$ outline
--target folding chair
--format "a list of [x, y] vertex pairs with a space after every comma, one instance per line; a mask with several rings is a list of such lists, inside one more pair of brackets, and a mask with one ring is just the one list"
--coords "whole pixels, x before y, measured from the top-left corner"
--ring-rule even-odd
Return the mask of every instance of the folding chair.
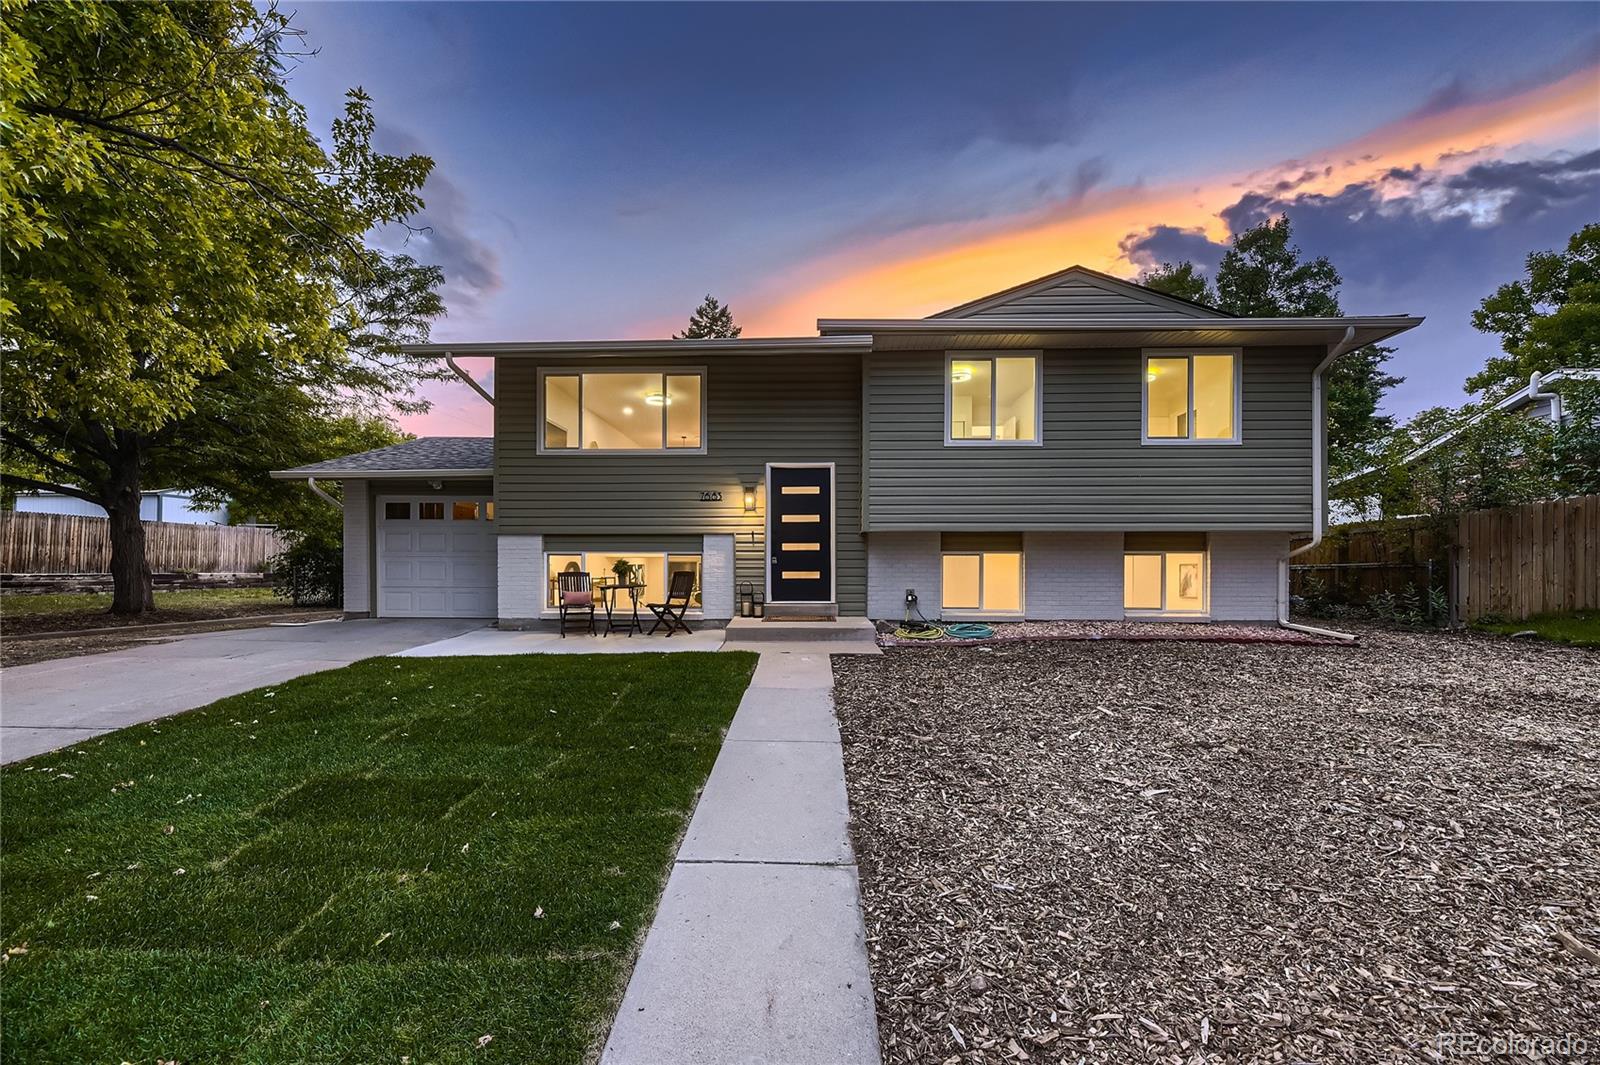
[[575, 616], [580, 623], [586, 621], [588, 634], [595, 635], [594, 596], [591, 574], [584, 572], [567, 571], [557, 574], [558, 605], [561, 637], [565, 639], [569, 616]]
[[683, 619], [690, 604], [694, 588], [695, 574], [687, 569], [673, 572], [666, 602], [646, 604], [657, 620], [648, 634], [653, 634], [665, 624], [667, 630], [666, 635], [669, 639], [675, 630], [693, 634]]

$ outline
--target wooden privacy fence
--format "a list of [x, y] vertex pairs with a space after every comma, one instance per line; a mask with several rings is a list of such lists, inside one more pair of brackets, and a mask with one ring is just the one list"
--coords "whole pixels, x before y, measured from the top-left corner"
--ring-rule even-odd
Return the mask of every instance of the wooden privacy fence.
[[[110, 566], [109, 520], [86, 516], [11, 512], [0, 516], [0, 573], [106, 573]], [[230, 526], [145, 522], [147, 560], [153, 572], [245, 573], [263, 570], [270, 558], [286, 547], [276, 529], [252, 526]]]
[[1600, 494], [1462, 514], [1458, 525], [1459, 566], [1457, 579], [1464, 619], [1471, 621], [1492, 614], [1519, 621], [1536, 614], [1600, 609]]
[[1334, 603], [1362, 605], [1381, 593], [1401, 595], [1409, 588], [1425, 601], [1429, 588], [1447, 593], [1455, 619], [1469, 622], [1491, 615], [1518, 621], [1536, 614], [1600, 609], [1600, 494], [1462, 514], [1447, 527], [1426, 517], [1335, 528], [1317, 549], [1296, 558], [1291, 569], [1293, 595], [1306, 596], [1314, 591]]

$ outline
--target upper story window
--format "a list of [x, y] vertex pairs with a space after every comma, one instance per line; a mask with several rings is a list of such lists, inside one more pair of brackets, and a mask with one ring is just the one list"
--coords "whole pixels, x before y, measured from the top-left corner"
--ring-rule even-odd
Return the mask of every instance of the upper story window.
[[541, 453], [684, 451], [705, 452], [704, 370], [647, 371], [637, 370], [569, 371], [551, 369], [541, 373]]
[[1036, 444], [1040, 442], [1041, 398], [1041, 360], [1038, 354], [1015, 355], [952, 353], [946, 357], [946, 444]]
[[1239, 385], [1239, 352], [1228, 352], [1162, 352], [1145, 354], [1143, 370], [1144, 443], [1239, 443], [1240, 390]]

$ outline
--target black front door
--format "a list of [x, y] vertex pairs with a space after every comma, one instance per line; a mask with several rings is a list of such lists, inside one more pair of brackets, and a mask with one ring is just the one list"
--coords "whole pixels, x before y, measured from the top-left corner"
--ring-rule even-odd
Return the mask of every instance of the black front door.
[[827, 603], [832, 601], [833, 570], [833, 505], [832, 468], [827, 466], [773, 466], [769, 467], [768, 490], [768, 526], [770, 601], [782, 603]]

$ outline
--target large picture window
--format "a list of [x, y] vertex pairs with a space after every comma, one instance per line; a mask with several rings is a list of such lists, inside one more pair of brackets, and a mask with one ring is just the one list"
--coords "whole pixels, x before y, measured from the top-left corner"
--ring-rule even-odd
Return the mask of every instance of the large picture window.
[[704, 372], [699, 370], [682, 372], [611, 370], [574, 372], [550, 371], [542, 376], [542, 451], [554, 453], [605, 452], [704, 451]]
[[654, 551], [613, 551], [547, 553], [546, 608], [553, 610], [558, 606], [557, 575], [563, 572], [586, 572], [590, 574], [597, 589], [605, 585], [626, 583], [641, 584], [640, 603], [664, 602], [674, 573], [684, 569], [696, 575], [689, 608], [701, 608], [701, 555]]
[[1034, 444], [1039, 442], [1040, 396], [1040, 358], [1036, 355], [981, 355], [949, 354], [946, 361], [947, 444]]
[[1234, 352], [1211, 353], [1149, 353], [1144, 360], [1144, 439], [1146, 443], [1196, 442], [1207, 443], [1233, 443], [1239, 441], [1239, 355]]

